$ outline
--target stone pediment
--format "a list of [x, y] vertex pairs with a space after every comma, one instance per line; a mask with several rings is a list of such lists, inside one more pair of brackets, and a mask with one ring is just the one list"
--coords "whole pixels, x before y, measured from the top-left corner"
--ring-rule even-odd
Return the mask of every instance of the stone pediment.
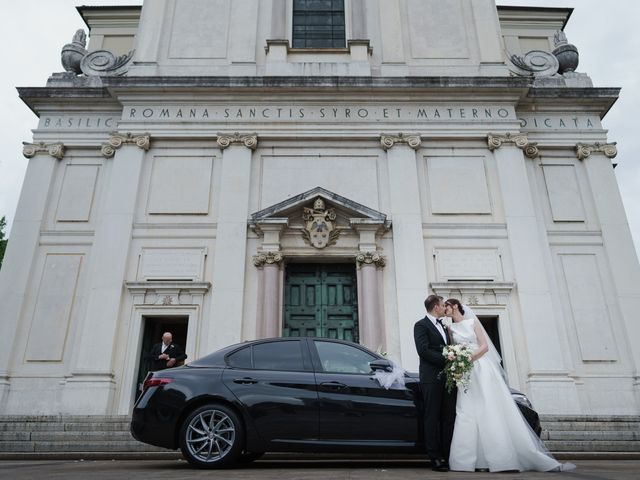
[[254, 213], [251, 215], [249, 223], [253, 225], [288, 219], [288, 224], [302, 222], [304, 209], [311, 207], [318, 198], [322, 199], [326, 208], [335, 210], [338, 222], [351, 221], [379, 224], [384, 225], [388, 228], [390, 224], [385, 214], [342, 196], [321, 187], [316, 187], [312, 189]]

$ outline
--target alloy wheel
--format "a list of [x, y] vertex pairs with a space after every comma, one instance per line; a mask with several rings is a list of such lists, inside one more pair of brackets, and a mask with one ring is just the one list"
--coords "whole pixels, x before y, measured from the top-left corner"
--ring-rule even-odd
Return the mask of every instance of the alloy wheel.
[[206, 463], [218, 462], [227, 455], [234, 445], [236, 438], [236, 429], [233, 421], [225, 412], [215, 409], [209, 409], [201, 412], [192, 418], [187, 427], [185, 440], [188, 451], [196, 460]]

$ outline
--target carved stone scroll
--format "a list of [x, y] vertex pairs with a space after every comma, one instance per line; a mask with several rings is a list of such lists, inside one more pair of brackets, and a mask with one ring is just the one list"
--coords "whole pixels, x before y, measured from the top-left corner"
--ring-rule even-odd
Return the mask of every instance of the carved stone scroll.
[[528, 158], [536, 158], [539, 154], [539, 150], [536, 142], [529, 142], [528, 137], [524, 134], [513, 134], [508, 133], [504, 135], [500, 135], [488, 134], [488, 147], [491, 152], [499, 148], [505, 143], [510, 143], [521, 149]]
[[96, 50], [85, 55], [80, 62], [80, 67], [83, 73], [88, 76], [122, 76], [126, 74], [128, 70], [130, 62], [133, 58], [134, 50], [124, 55], [118, 56], [107, 50]]
[[110, 158], [115, 155], [115, 151], [125, 144], [130, 144], [135, 145], [144, 150], [148, 151], [150, 147], [150, 134], [145, 134], [135, 135], [130, 133], [122, 134], [117, 133], [110, 136], [108, 142], [102, 145], [101, 152], [106, 158]]
[[401, 133], [397, 136], [386, 135], [382, 134], [380, 141], [382, 148], [386, 151], [391, 148], [398, 143], [406, 143], [410, 147], [416, 151], [421, 145], [421, 139], [420, 135], [415, 134], [411, 134], [407, 135]]
[[579, 160], [583, 160], [588, 157], [594, 152], [601, 152], [609, 158], [615, 158], [617, 155], [617, 149], [616, 144], [614, 141], [613, 143], [603, 144], [599, 143], [591, 144], [576, 144], [576, 155]]
[[51, 144], [43, 143], [34, 144], [23, 142], [23, 154], [26, 158], [30, 158], [34, 157], [37, 153], [44, 153], [48, 154], [53, 157], [58, 159], [62, 159], [64, 155], [65, 151], [65, 146], [61, 143], [55, 143]]
[[233, 144], [238, 144], [243, 145], [252, 150], [256, 150], [258, 141], [256, 133], [250, 134], [241, 134], [236, 132], [232, 135], [222, 134], [218, 134], [217, 141], [218, 146], [223, 150]]
[[254, 256], [253, 257], [253, 262], [254, 266], [258, 267], [262, 267], [265, 265], [270, 265], [274, 264], [278, 265], [282, 262], [283, 258], [282, 254], [279, 252], [261, 252]]
[[386, 259], [381, 255], [377, 252], [361, 252], [356, 255], [356, 262], [359, 268], [365, 265], [374, 265], [381, 268], [386, 265]]

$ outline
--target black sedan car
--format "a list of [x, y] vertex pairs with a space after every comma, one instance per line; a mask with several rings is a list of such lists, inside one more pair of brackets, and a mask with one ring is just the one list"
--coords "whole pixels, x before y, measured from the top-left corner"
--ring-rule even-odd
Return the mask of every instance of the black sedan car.
[[[266, 451], [306, 452], [417, 453], [422, 451], [420, 383], [417, 374], [406, 374], [404, 389], [383, 389], [372, 375], [375, 370], [391, 368], [390, 362], [360, 345], [345, 341], [317, 338], [278, 338], [253, 341], [227, 347], [182, 367], [150, 373], [144, 383], [144, 390], [134, 407], [131, 425], [132, 435], [141, 442], [171, 449], [180, 448], [185, 458], [194, 466], [205, 468], [221, 467], [258, 458]], [[524, 395], [514, 391], [514, 398], [528, 422], [539, 434], [540, 428], [538, 416]]]

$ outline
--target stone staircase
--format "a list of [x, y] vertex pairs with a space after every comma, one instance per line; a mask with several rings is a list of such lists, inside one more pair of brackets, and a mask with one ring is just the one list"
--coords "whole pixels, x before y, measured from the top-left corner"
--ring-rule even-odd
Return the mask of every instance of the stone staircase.
[[[129, 416], [0, 416], [0, 459], [33, 458], [48, 459], [52, 458], [133, 459], [172, 459], [181, 457], [179, 452], [162, 449], [143, 444], [133, 439], [129, 432]], [[542, 437], [550, 451], [560, 459], [614, 458], [640, 459], [640, 416], [557, 416], [543, 415], [541, 421], [543, 430]], [[285, 458], [286, 454], [273, 454], [278, 458]]]

